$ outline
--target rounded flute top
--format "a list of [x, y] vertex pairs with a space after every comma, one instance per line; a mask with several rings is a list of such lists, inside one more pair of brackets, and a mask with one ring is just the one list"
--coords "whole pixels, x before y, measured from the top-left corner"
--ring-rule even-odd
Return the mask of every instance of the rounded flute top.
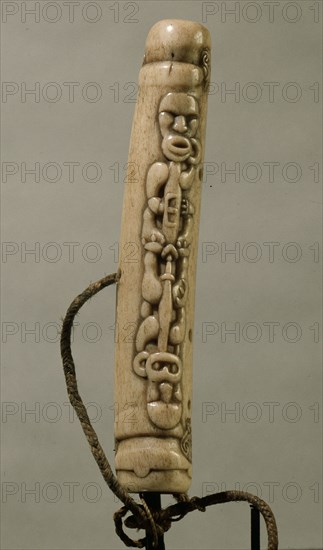
[[211, 46], [210, 35], [208, 29], [201, 24], [190, 20], [167, 19], [157, 22], [150, 30], [146, 40], [145, 49], [144, 64], [149, 63], [163, 61], [175, 61], [201, 65], [201, 57], [205, 51], [209, 51]]

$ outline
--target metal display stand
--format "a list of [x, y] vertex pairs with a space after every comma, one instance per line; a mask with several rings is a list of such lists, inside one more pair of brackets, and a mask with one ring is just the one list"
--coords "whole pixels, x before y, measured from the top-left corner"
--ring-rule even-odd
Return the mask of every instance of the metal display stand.
[[[250, 506], [251, 514], [251, 550], [260, 550], [260, 514], [258, 509], [252, 505]], [[161, 495], [158, 493], [145, 493], [143, 496], [146, 503], [151, 511], [157, 512], [161, 510]], [[146, 550], [165, 550], [165, 545], [163, 536], [158, 537], [158, 542], [157, 546], [154, 546], [154, 541], [152, 537], [147, 533], [145, 546]]]

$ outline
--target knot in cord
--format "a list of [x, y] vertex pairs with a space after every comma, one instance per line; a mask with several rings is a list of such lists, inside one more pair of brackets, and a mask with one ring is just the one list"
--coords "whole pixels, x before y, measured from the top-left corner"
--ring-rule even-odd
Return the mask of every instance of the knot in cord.
[[198, 497], [192, 497], [192, 499], [190, 501], [193, 505], [198, 511], [204, 512], [206, 511], [206, 507], [202, 504], [201, 499]]

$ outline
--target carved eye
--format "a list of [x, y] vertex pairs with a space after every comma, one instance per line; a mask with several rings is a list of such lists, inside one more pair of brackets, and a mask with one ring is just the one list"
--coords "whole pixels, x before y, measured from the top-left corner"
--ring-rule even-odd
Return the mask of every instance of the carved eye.
[[164, 111], [159, 114], [159, 122], [161, 130], [167, 130], [171, 128], [171, 127], [174, 122], [174, 116], [172, 113]]
[[178, 372], [178, 365], [177, 365], [174, 363], [169, 365], [168, 369], [171, 374], [177, 374]]

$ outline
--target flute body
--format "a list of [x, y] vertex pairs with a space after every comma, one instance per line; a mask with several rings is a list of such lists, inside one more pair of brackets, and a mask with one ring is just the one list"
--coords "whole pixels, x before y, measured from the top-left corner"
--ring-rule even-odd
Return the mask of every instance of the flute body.
[[116, 450], [115, 463], [118, 480], [131, 492], [156, 491], [163, 493], [181, 493], [189, 490], [192, 474], [191, 451], [192, 366], [192, 343], [194, 327], [195, 282], [207, 98], [210, 70], [210, 37], [206, 28], [196, 22], [180, 20], [163, 20], [153, 26], [147, 37], [144, 60], [139, 76], [139, 89], [131, 134], [119, 249], [119, 279], [117, 287], [115, 364], [115, 438]]

